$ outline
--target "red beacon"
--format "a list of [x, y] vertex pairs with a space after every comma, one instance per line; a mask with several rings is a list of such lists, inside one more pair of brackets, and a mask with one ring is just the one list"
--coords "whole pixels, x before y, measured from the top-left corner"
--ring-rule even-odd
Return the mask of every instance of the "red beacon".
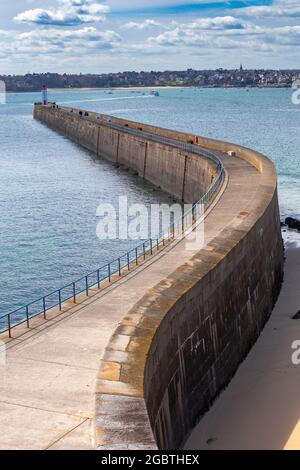
[[43, 85], [42, 88], [42, 104], [44, 105], [48, 105], [48, 91], [46, 85]]

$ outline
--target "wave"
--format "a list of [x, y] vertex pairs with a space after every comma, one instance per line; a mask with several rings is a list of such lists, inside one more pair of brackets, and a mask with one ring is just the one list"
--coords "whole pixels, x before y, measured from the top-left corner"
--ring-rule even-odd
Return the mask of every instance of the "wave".
[[73, 100], [60, 102], [60, 104], [64, 105], [65, 104], [79, 103], [92, 102], [102, 102], [107, 101], [124, 100], [135, 99], [133, 100], [140, 99], [145, 99], [149, 98], [153, 99], [154, 97], [150, 95], [145, 95], [147, 96], [130, 96], [109, 98], [99, 99], [91, 99], [77, 100]]

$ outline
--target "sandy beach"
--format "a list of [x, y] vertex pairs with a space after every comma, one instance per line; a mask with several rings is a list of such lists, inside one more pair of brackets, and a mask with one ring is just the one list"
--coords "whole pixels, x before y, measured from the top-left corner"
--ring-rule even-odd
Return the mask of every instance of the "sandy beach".
[[300, 365], [294, 365], [292, 361], [292, 343], [300, 339], [300, 320], [291, 319], [300, 309], [300, 233], [287, 230], [283, 234], [285, 240], [286, 252], [285, 277], [281, 294], [270, 319], [259, 339], [227, 388], [217, 400], [192, 433], [185, 446], [186, 450], [264, 450], [300, 450], [300, 402], [299, 398], [300, 384]]
[[[52, 88], [48, 88], [48, 91], [53, 92], [75, 92], [100, 91], [121, 91], [145, 91], [171, 89], [196, 89], [200, 90], [211, 89], [236, 89], [241, 87], [231, 86], [208, 86], [210, 85], [203, 86], [199, 86], [193, 85], [189, 86], [183, 85], [177, 85], [171, 86], [169, 85], [163, 86], [157, 85], [159, 86], [144, 86], [136, 87], [138, 86], [120, 87], [88, 87]], [[258, 87], [247, 87], [251, 89], [252, 88], [263, 89], [292, 88], [290, 87], [266, 86], [262, 86]], [[242, 87], [242, 89], [247, 89], [246, 87]]]
[[75, 88], [48, 88], [48, 91], [53, 92], [68, 92], [66, 91], [74, 92], [78, 92], [83, 91], [81, 92], [94, 91], [115, 91], [119, 90], [128, 91], [140, 91], [170, 89], [182, 89], [197, 88], [199, 87], [191, 86], [152, 86], [144, 87], [140, 86], [142, 87], [111, 87], [95, 88], [91, 87]]

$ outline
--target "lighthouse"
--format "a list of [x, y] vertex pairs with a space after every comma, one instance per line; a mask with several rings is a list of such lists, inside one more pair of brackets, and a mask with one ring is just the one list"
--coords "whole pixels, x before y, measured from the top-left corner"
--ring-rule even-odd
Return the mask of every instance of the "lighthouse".
[[48, 103], [48, 93], [46, 85], [43, 85], [42, 88], [42, 103], [43, 105], [47, 105]]

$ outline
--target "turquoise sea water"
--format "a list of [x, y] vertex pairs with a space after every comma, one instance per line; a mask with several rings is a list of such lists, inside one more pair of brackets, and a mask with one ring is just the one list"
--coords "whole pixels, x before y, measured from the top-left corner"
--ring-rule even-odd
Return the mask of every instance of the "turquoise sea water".
[[[96, 235], [96, 208], [100, 202], [115, 203], [119, 195], [128, 195], [129, 201], [149, 204], [155, 202], [170, 202], [170, 198], [137, 178], [116, 168], [86, 151], [32, 119], [32, 103], [40, 99], [39, 94], [9, 94], [6, 105], [0, 107], [0, 316], [15, 308], [65, 284], [115, 258], [137, 243], [126, 241], [99, 241]], [[291, 103], [292, 89], [227, 89], [163, 89], [158, 97], [126, 90], [119, 90], [109, 94], [104, 91], [62, 91], [50, 92], [49, 98], [57, 103], [115, 115], [121, 117], [239, 143], [256, 149], [264, 153], [274, 161], [278, 169], [280, 204], [282, 217], [288, 214], [300, 217], [300, 162], [298, 153], [300, 145], [300, 107]]]

